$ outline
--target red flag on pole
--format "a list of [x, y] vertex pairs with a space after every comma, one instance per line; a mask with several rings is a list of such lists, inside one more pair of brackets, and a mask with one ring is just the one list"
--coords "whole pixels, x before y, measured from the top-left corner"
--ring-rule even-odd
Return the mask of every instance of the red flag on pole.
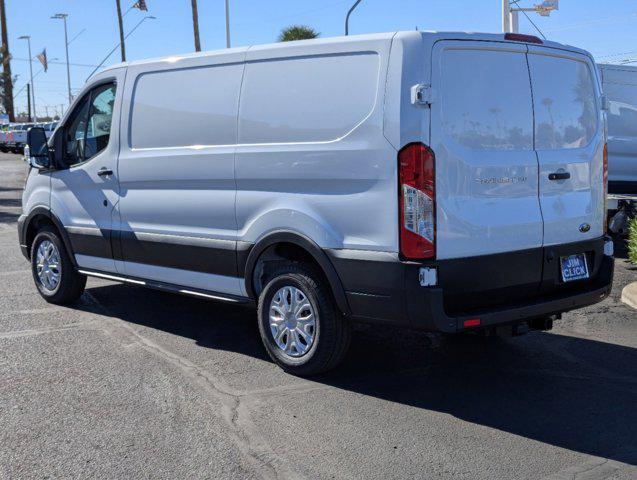
[[42, 52], [35, 57], [40, 61], [43, 66], [45, 73], [47, 72], [48, 68], [48, 63], [46, 49], [45, 47]]

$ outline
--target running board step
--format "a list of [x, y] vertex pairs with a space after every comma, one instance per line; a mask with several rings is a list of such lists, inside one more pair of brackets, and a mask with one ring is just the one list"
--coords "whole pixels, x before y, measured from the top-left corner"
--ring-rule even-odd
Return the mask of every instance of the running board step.
[[96, 271], [83, 269], [79, 269], [78, 272], [85, 275], [108, 280], [138, 285], [153, 289], [195, 297], [234, 303], [251, 303], [254, 301], [247, 297], [243, 297], [198, 289], [143, 279], [130, 277], [122, 275], [117, 275]]

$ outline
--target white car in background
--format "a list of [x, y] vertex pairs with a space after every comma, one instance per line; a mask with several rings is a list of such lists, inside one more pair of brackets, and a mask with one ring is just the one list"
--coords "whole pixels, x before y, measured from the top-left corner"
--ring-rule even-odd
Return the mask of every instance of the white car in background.
[[609, 192], [613, 194], [637, 194], [637, 67], [618, 65], [599, 64], [601, 74], [603, 90], [609, 101], [609, 108], [607, 113], [608, 125], [608, 170]]
[[6, 142], [5, 144], [9, 151], [11, 151], [14, 153], [22, 153], [26, 144], [27, 138], [27, 133], [30, 128], [35, 125], [32, 123], [25, 123], [21, 124], [16, 124], [9, 128], [6, 137]]

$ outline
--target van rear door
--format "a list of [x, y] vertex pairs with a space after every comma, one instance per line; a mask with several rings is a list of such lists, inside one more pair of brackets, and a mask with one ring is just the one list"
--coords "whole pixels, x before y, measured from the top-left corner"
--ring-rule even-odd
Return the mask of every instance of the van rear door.
[[431, 147], [435, 153], [436, 185], [436, 258], [443, 259], [470, 257], [515, 251], [536, 249], [538, 257], [527, 265], [510, 266], [518, 271], [520, 283], [539, 283], [541, 275], [541, 251], [543, 235], [543, 224], [538, 195], [538, 163], [533, 143], [533, 102], [526, 55], [527, 45], [508, 42], [458, 41], [445, 40], [435, 43], [432, 53]]
[[575, 242], [603, 236], [604, 210], [603, 158], [604, 144], [603, 119], [598, 103], [601, 92], [593, 62], [585, 55], [569, 51], [530, 45], [528, 53], [528, 60], [533, 97], [534, 113], [535, 147], [539, 164], [539, 196], [544, 225], [543, 245], [547, 246]]

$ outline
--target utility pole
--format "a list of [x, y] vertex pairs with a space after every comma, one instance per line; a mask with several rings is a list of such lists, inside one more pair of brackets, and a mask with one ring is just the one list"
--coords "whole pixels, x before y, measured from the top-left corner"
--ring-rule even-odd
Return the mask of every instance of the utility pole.
[[226, 40], [227, 48], [231, 47], [230, 27], [229, 12], [229, 0], [225, 0], [226, 25]]
[[13, 88], [10, 64], [10, 59], [8, 39], [7, 28], [5, 4], [5, 0], [0, 0], [0, 11], [1, 37], [2, 43], [1, 47], [3, 70], [4, 106], [10, 122], [14, 122], [15, 120], [13, 98]]
[[31, 105], [31, 94], [30, 83], [26, 83], [27, 100], [27, 104], [28, 122], [32, 122]]
[[[504, 33], [519, 33], [519, 12], [524, 12], [525, 16], [527, 12], [533, 12], [545, 17], [548, 17], [552, 11], [559, 10], [559, 0], [544, 0], [541, 4], [537, 4], [529, 8], [519, 7], [519, 0], [502, 0], [502, 29]], [[536, 29], [538, 28], [530, 19], [527, 14], [527, 17]]]
[[31, 94], [32, 98], [33, 116], [34, 119], [37, 123], [37, 118], [36, 105], [35, 98], [33, 77], [32, 62], [32, 57], [30, 41], [31, 36], [24, 35], [17, 38], [20, 39], [27, 40], [28, 48], [29, 67], [30, 75]]
[[510, 24], [511, 14], [510, 0], [502, 0], [502, 32], [505, 33], [511, 32], [511, 26]]
[[66, 58], [67, 80], [68, 92], [68, 96], [69, 106], [72, 102], [71, 84], [70, 77], [69, 54], [68, 48], [69, 42], [68, 41], [67, 24], [67, 20], [68, 14], [64, 13], [58, 13], [53, 16], [49, 18], [54, 19], [62, 19], [64, 23], [64, 34], [65, 40]]
[[191, 0], [192, 9], [193, 23], [194, 35], [195, 51], [199, 52], [201, 51], [199, 31], [198, 16], [197, 0]]
[[124, 38], [123, 22], [122, 17], [120, 0], [115, 0], [116, 2], [118, 20], [120, 36], [121, 58], [122, 62], [126, 62], [126, 56]]

